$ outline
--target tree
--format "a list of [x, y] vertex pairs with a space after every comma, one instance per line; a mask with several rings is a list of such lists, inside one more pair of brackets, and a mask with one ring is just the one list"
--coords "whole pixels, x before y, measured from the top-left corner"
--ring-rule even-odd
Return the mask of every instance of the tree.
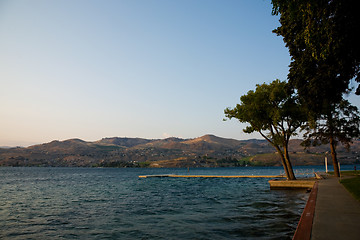
[[[273, 14], [280, 14], [280, 20], [281, 26], [274, 30], [275, 33], [282, 36], [291, 56], [290, 68], [288, 78], [290, 84], [295, 86], [298, 91], [300, 97], [307, 101], [308, 108], [316, 112], [333, 104], [341, 101], [343, 94], [351, 90], [350, 82], [353, 79], [360, 83], [360, 38], [358, 32], [360, 28], [360, 14], [358, 14], [357, 4], [357, 0], [304, 0], [300, 1], [294, 0], [272, 0], [273, 6]], [[357, 93], [360, 93], [360, 86], [358, 86]]]
[[316, 146], [322, 144], [330, 144], [331, 155], [333, 160], [334, 174], [339, 177], [340, 176], [337, 157], [336, 148], [339, 143], [343, 144], [347, 150], [348, 148], [349, 150], [352, 139], [360, 136], [360, 129], [359, 131], [360, 123], [360, 114], [356, 106], [352, 106], [347, 100], [343, 100], [334, 106], [334, 112], [327, 115], [323, 115], [318, 121], [314, 122], [315, 126], [311, 126], [311, 122], [308, 123], [305, 128], [307, 130], [304, 136], [306, 139], [303, 144], [306, 146], [310, 146], [311, 145]]
[[256, 85], [256, 91], [251, 90], [247, 94], [240, 97], [241, 103], [236, 105], [234, 109], [228, 108], [224, 111], [226, 117], [230, 119], [235, 118], [242, 122], [251, 124], [242, 130], [246, 133], [259, 132], [261, 136], [265, 138], [276, 150], [279, 153], [287, 178], [291, 180], [295, 179], [290, 159], [288, 147], [290, 137], [297, 134], [297, 130], [305, 122], [305, 116], [295, 94], [289, 91], [288, 83], [276, 80], [269, 84]]
[[[288, 77], [289, 83], [297, 89], [300, 98], [307, 111], [309, 126], [314, 126], [312, 136], [321, 136], [322, 142], [328, 142], [332, 151], [333, 162], [335, 173], [339, 172], [333, 139], [346, 133], [341, 133], [344, 129], [340, 124], [338, 116], [342, 115], [340, 107], [343, 101], [343, 95], [352, 91], [351, 83], [353, 79], [360, 83], [360, 49], [358, 29], [360, 29], [360, 17], [356, 7], [357, 1], [353, 0], [344, 1], [340, 0], [305, 0], [301, 1], [291, 0], [272, 0], [273, 8], [273, 14], [280, 14], [280, 20], [281, 26], [274, 30], [275, 33], [282, 36], [291, 56], [291, 62]], [[343, 143], [350, 142], [352, 138], [345, 138]], [[355, 93], [360, 94], [360, 85]]]

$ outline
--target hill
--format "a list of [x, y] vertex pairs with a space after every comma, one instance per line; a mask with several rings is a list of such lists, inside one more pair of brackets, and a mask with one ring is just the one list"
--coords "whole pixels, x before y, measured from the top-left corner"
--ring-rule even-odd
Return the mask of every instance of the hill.
[[[93, 142], [87, 142], [80, 139], [71, 139], [63, 141], [54, 141], [25, 148], [0, 148], [0, 166], [30, 166], [99, 167], [208, 167], [231, 166], [261, 165], [270, 166], [280, 165], [280, 161], [273, 147], [264, 140], [253, 139], [249, 140], [239, 140], [222, 138], [212, 135], [207, 135], [193, 139], [169, 138], [161, 139], [123, 138], [116, 137], [106, 138]], [[295, 139], [290, 141], [290, 155], [294, 165], [322, 165], [325, 154], [330, 149], [327, 145], [305, 149], [300, 145], [301, 140]], [[343, 147], [338, 147], [338, 156], [341, 164], [351, 164], [359, 161], [358, 156], [360, 149], [360, 141], [356, 140], [352, 145], [351, 149], [348, 153]]]

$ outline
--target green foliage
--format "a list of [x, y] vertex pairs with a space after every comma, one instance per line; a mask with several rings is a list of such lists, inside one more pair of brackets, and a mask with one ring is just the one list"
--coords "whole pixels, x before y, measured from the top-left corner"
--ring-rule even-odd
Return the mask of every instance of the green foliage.
[[[348, 146], [351, 138], [359, 136], [359, 118], [355, 116], [358, 112], [352, 115], [345, 113], [355, 108], [343, 100], [343, 95], [351, 91], [351, 84], [353, 79], [360, 83], [360, 49], [358, 29], [360, 29], [360, 16], [356, 7], [359, 1], [353, 0], [329, 0], [272, 0], [273, 8], [273, 14], [280, 14], [280, 20], [281, 26], [274, 30], [274, 33], [282, 36], [291, 56], [291, 62], [288, 76], [289, 82], [298, 92], [300, 98], [307, 110], [308, 119], [307, 146], [312, 140], [314, 144], [325, 143], [330, 143], [331, 153], [336, 176], [340, 176], [337, 166], [336, 146], [339, 141]], [[360, 94], [360, 85], [355, 93]], [[341, 116], [347, 116], [347, 120], [343, 120]]]
[[247, 164], [243, 161], [240, 161], [235, 158], [227, 157], [220, 159], [216, 159], [216, 165], [219, 167], [241, 167], [246, 165]]
[[241, 103], [236, 105], [234, 109], [228, 108], [224, 110], [226, 117], [230, 119], [235, 118], [244, 123], [248, 123], [251, 124], [242, 130], [246, 133], [258, 132], [273, 145], [282, 145], [284, 141], [288, 141], [290, 137], [297, 134], [296, 130], [303, 124], [306, 119], [302, 107], [298, 102], [295, 94], [291, 93], [286, 82], [276, 80], [269, 84], [256, 85], [256, 91], [250, 90], [247, 94], [240, 97]]
[[[356, 0], [335, 0], [331, 1], [325, 0], [272, 0], [273, 8], [273, 14], [280, 14], [280, 20], [281, 26], [274, 30], [275, 33], [282, 36], [291, 56], [290, 72], [288, 76], [290, 84], [293, 84], [298, 91], [300, 96], [312, 111], [313, 113], [325, 111], [330, 104], [341, 101], [343, 93], [350, 91], [349, 82], [354, 78], [359, 82], [360, 80], [360, 47], [358, 35], [358, 29], [360, 29], [360, 16], [358, 12]], [[360, 93], [360, 86], [357, 91]]]
[[353, 138], [356, 138], [360, 136], [360, 114], [357, 107], [353, 106], [346, 100], [342, 100], [340, 103], [334, 104], [334, 111], [327, 115], [321, 115], [318, 121], [312, 123], [308, 123], [305, 128], [306, 132], [303, 136], [307, 139], [303, 142], [306, 147], [311, 145], [316, 146], [322, 144], [328, 144], [331, 137], [334, 141], [335, 146], [340, 142], [348, 149], [350, 148], [350, 144]]
[[247, 94], [240, 97], [241, 103], [236, 105], [234, 109], [228, 108], [224, 111], [226, 117], [230, 119], [235, 118], [241, 122], [250, 124], [243, 131], [246, 133], [258, 132], [277, 150], [281, 157], [282, 163], [289, 179], [295, 179], [289, 158], [288, 151], [288, 144], [291, 136], [296, 135], [298, 130], [307, 119], [302, 106], [299, 102], [296, 95], [291, 91], [287, 83], [276, 80], [268, 84], [256, 85], [256, 91], [251, 90]]
[[93, 165], [93, 167], [105, 167], [120, 168], [129, 167], [131, 168], [136, 167], [140, 167], [138, 163], [133, 162], [117, 161], [111, 161], [107, 162], [102, 162], [98, 164]]
[[274, 153], [267, 153], [263, 154], [257, 154], [251, 157], [251, 159], [249, 163], [250, 166], [274, 166], [279, 161], [276, 158]]
[[341, 185], [342, 183], [346, 189], [359, 201], [360, 201], [360, 177], [356, 177], [354, 178], [344, 179], [340, 181]]
[[149, 167], [151, 163], [148, 161], [144, 161], [146, 162], [141, 162], [139, 163], [139, 167], [144, 168], [145, 168]]
[[249, 157], [244, 157], [239, 160], [239, 162], [240, 166], [244, 167], [247, 166], [251, 166], [252, 164], [250, 160], [251, 160], [251, 159], [250, 155]]

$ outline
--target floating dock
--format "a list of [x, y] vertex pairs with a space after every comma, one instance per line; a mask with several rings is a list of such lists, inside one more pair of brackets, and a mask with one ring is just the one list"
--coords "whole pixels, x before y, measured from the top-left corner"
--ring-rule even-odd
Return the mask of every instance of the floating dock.
[[155, 177], [160, 178], [164, 177], [177, 178], [285, 178], [285, 176], [281, 175], [234, 175], [230, 176], [224, 175], [184, 175], [166, 174], [162, 174], [160, 175], [143, 175], [138, 177], [141, 178], [153, 178]]
[[314, 180], [308, 179], [310, 180], [282, 180], [274, 179], [276, 180], [271, 180], [269, 181], [270, 187], [270, 189], [312, 189], [316, 181]]

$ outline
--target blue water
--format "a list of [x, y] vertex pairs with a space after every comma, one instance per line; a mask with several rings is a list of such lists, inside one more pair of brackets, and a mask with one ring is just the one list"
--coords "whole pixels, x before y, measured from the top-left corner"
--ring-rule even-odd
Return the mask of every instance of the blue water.
[[[0, 239], [7, 239], [291, 239], [309, 194], [304, 191], [286, 191], [270, 190], [266, 179], [246, 178], [231, 179], [213, 178], [155, 178], [139, 179], [138, 175], [157, 174], [188, 174], [187, 169], [139, 169], [91, 168], [0, 168]], [[282, 169], [277, 167], [257, 168], [234, 168], [190, 169], [190, 174], [215, 175], [258, 175], [279, 174]], [[315, 167], [297, 169], [298, 173], [311, 171]]]

